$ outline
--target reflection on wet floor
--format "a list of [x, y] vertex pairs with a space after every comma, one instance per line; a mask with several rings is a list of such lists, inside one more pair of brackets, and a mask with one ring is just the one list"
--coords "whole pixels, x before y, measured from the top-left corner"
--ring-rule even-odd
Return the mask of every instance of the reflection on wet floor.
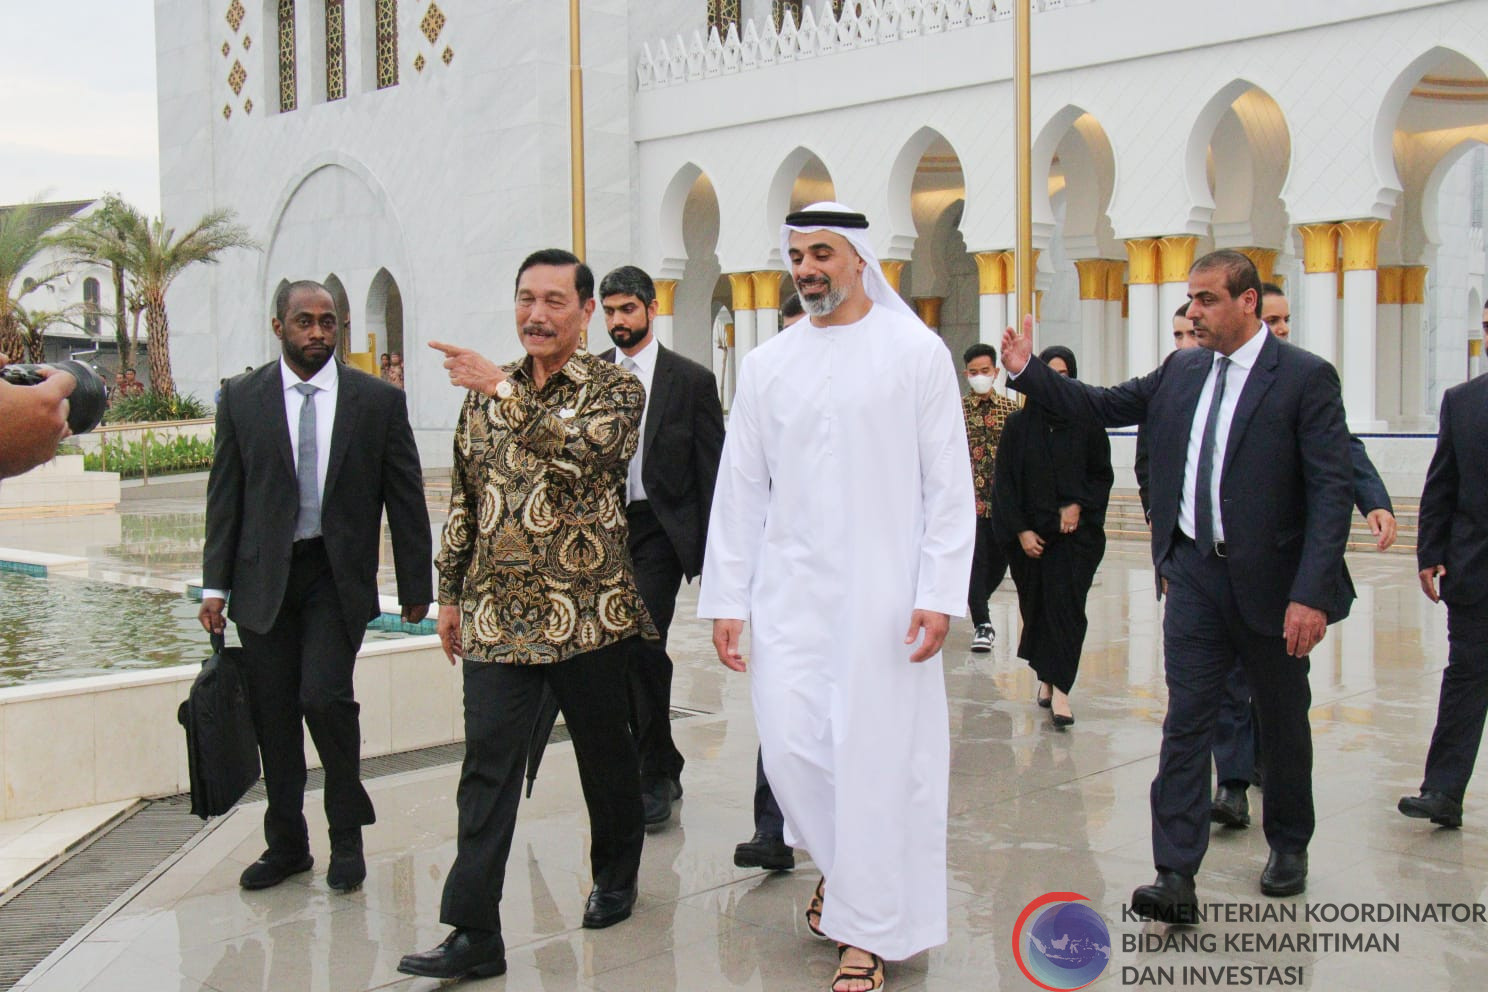
[[[1133, 886], [1151, 880], [1148, 804], [1164, 707], [1160, 622], [1145, 545], [1113, 542], [1090, 598], [1090, 635], [1071, 702], [1079, 723], [1061, 732], [1035, 704], [1033, 673], [1015, 657], [1017, 610], [1010, 583], [994, 596], [995, 651], [970, 655], [968, 622], [956, 622], [945, 658], [953, 733], [949, 855], [951, 938], [947, 945], [889, 967], [891, 989], [1024, 991], [1033, 987], [1014, 961], [1012, 934], [1028, 902], [1053, 890], [1084, 894], [1110, 928], [1114, 953], [1097, 988], [1112, 988], [1173, 969], [1167, 988], [1200, 987], [1183, 967], [1299, 967], [1301, 988], [1449, 990], [1480, 987], [1488, 926], [1469, 924], [1383, 924], [1306, 921], [1307, 906], [1488, 901], [1488, 803], [1469, 794], [1463, 830], [1438, 830], [1397, 815], [1394, 801], [1417, 788], [1446, 649], [1444, 610], [1420, 596], [1411, 557], [1356, 554], [1349, 561], [1361, 599], [1312, 658], [1318, 823], [1307, 895], [1267, 901], [1256, 890], [1267, 847], [1259, 823], [1244, 831], [1216, 830], [1198, 885], [1203, 902], [1296, 906], [1297, 924], [1209, 923], [1214, 951], [1137, 950], [1134, 935], [1156, 929], [1123, 920], [1121, 909]], [[605, 932], [579, 929], [588, 882], [587, 829], [570, 746], [551, 746], [538, 790], [521, 808], [502, 910], [511, 971], [505, 978], [461, 984], [470, 989], [686, 992], [697, 989], [826, 990], [836, 961], [831, 946], [810, 939], [801, 916], [817, 878], [808, 861], [789, 874], [768, 875], [734, 868], [732, 846], [749, 835], [755, 743], [747, 676], [727, 672], [713, 660], [707, 624], [691, 619], [695, 590], [685, 589], [672, 636], [676, 705], [708, 714], [675, 723], [687, 793], [669, 830], [647, 836], [637, 916]], [[370, 874], [363, 892], [338, 897], [324, 884], [325, 823], [316, 803], [309, 803], [317, 871], [263, 893], [241, 892], [236, 877], [262, 850], [259, 807], [238, 810], [28, 987], [36, 992], [95, 990], [434, 990], [439, 984], [396, 974], [398, 956], [441, 940], [438, 898], [454, 849], [456, 766], [446, 766], [372, 781], [380, 822], [366, 832]], [[1254, 933], [1398, 933], [1400, 951], [1257, 950], [1243, 939]], [[149, 525], [180, 537], [170, 554], [186, 559], [191, 525], [175, 510]], [[865, 796], [863, 815], [893, 815]], [[429, 678], [458, 677], [441, 663]]]

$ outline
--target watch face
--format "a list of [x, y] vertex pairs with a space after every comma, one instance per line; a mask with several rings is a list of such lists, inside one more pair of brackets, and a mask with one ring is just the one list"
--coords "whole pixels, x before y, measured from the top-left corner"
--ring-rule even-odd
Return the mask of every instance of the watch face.
[[508, 380], [503, 379], [497, 386], [495, 390], [496, 396], [501, 399], [509, 398], [513, 392], [513, 388]]

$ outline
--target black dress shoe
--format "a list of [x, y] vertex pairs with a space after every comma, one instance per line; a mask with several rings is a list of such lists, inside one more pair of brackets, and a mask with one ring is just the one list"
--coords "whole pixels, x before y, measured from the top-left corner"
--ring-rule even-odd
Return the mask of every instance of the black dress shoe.
[[1398, 803], [1398, 810], [1407, 817], [1429, 819], [1432, 823], [1445, 827], [1456, 828], [1461, 826], [1463, 809], [1461, 803], [1439, 791], [1423, 789], [1418, 797], [1402, 797]]
[[328, 887], [339, 892], [351, 892], [360, 888], [366, 876], [366, 870], [360, 829], [353, 829], [333, 832], [331, 840], [331, 852], [327, 878]]
[[582, 921], [582, 927], [589, 929], [602, 929], [620, 922], [630, 917], [637, 897], [637, 889], [634, 884], [626, 889], [605, 890], [595, 887], [589, 895]]
[[757, 832], [751, 840], [737, 845], [734, 854], [734, 863], [739, 868], [761, 868], [773, 871], [783, 871], [792, 870], [795, 866], [793, 849], [784, 843], [783, 838]]
[[1308, 860], [1306, 852], [1281, 852], [1273, 849], [1260, 879], [1260, 890], [1265, 895], [1275, 897], [1295, 895], [1305, 891], [1308, 868]]
[[1211, 810], [1211, 821], [1233, 828], [1246, 828], [1250, 823], [1250, 818], [1246, 783], [1236, 785], [1220, 784], [1215, 793]]
[[1198, 921], [1198, 904], [1193, 879], [1177, 872], [1159, 869], [1154, 884], [1139, 886], [1133, 893], [1130, 904], [1132, 911], [1141, 918], [1154, 920], [1172, 925], [1196, 925]]
[[681, 797], [682, 791], [679, 781], [663, 777], [642, 791], [643, 820], [647, 827], [658, 827], [667, 823], [671, 818], [673, 801]]
[[259, 859], [243, 871], [240, 877], [240, 886], [246, 890], [260, 890], [278, 885], [293, 875], [310, 871], [313, 866], [313, 858], [308, 852], [298, 855], [281, 856], [271, 852], [266, 852]]
[[397, 967], [398, 971], [405, 974], [440, 979], [457, 979], [472, 975], [486, 977], [503, 975], [507, 971], [502, 937], [496, 932], [456, 928], [442, 943], [432, 950], [403, 956]]

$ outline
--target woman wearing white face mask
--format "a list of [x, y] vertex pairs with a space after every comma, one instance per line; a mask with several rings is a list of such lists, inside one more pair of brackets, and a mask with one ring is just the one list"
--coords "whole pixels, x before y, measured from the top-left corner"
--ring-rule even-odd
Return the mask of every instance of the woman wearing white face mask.
[[965, 373], [971, 391], [962, 400], [976, 495], [977, 532], [968, 599], [969, 611], [975, 628], [971, 646], [972, 652], [985, 653], [991, 650], [995, 635], [988, 609], [988, 600], [1006, 575], [1007, 565], [1005, 555], [995, 539], [992, 522], [994, 470], [996, 455], [1006, 418], [1019, 409], [1016, 403], [993, 392], [998, 373], [995, 349], [985, 344], [975, 344], [964, 353]]

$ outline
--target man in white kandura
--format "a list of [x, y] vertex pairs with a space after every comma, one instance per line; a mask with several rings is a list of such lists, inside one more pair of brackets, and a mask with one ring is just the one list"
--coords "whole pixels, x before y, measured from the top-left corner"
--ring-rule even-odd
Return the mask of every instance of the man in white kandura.
[[868, 243], [865, 216], [827, 201], [786, 217], [781, 247], [808, 317], [750, 352], [742, 364], [714, 496], [698, 614], [714, 620], [714, 645], [724, 665], [743, 672], [743, 622], [752, 621], [752, 694], [766, 775], [783, 810], [787, 842], [808, 850], [824, 876], [806, 916], [811, 930], [840, 944], [834, 992], [867, 992], [884, 986], [884, 959], [901, 960], [947, 940], [946, 840], [949, 751], [948, 714], [940, 652], [951, 618], [965, 612], [976, 519], [956, 367], [948, 350], [889, 286]]

